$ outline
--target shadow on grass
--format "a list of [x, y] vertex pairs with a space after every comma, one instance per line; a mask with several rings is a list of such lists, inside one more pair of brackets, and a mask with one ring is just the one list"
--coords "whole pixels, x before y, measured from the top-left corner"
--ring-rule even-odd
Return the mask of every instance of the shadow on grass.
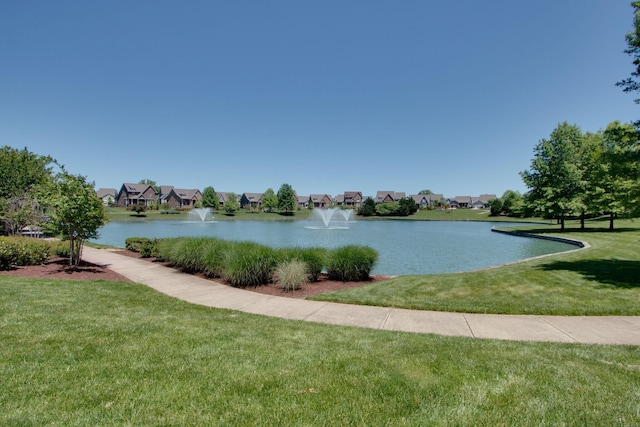
[[607, 286], [627, 289], [640, 288], [640, 261], [622, 260], [609, 259], [607, 260], [598, 260], [564, 261], [558, 261], [547, 264], [540, 268], [546, 271], [572, 271], [583, 275], [586, 279], [595, 281]]

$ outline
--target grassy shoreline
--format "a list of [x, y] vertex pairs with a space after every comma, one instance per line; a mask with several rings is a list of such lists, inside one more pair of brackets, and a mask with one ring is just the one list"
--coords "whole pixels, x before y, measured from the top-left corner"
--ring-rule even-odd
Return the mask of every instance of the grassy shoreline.
[[606, 231], [607, 223], [595, 220], [588, 222], [586, 231], [578, 229], [576, 224], [571, 224], [565, 233], [560, 233], [556, 226], [533, 226], [512, 228], [519, 231], [547, 236], [585, 241], [591, 245], [588, 249], [567, 252], [472, 272], [414, 276], [401, 276], [386, 282], [332, 293], [315, 296], [314, 300], [426, 310], [505, 314], [593, 315], [640, 315], [640, 222], [630, 220], [617, 220], [619, 229], [613, 232]]

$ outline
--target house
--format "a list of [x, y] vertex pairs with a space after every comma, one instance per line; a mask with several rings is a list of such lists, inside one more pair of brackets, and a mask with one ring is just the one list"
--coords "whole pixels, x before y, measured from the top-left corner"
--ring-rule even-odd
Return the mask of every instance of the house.
[[171, 186], [164, 185], [159, 187], [160, 188], [160, 192], [158, 196], [159, 202], [161, 205], [167, 203], [167, 199], [169, 195], [174, 188], [175, 187]]
[[363, 197], [362, 192], [351, 191], [347, 191], [342, 195], [336, 196], [336, 203], [340, 206], [344, 206], [352, 208], [358, 208], [362, 206], [363, 202]]
[[443, 198], [443, 194], [427, 194], [425, 195], [411, 195], [410, 197], [415, 201], [416, 205], [419, 209], [423, 209], [432, 208], [442, 203]]
[[97, 198], [101, 199], [103, 206], [108, 206], [116, 202], [117, 190], [114, 188], [99, 188], [96, 192]]
[[307, 208], [309, 207], [309, 203], [310, 197], [308, 196], [296, 196], [297, 200], [297, 204], [299, 208]]
[[486, 209], [490, 207], [489, 202], [492, 200], [494, 200], [498, 197], [494, 194], [482, 194], [476, 198], [472, 198], [471, 207], [471, 208], [478, 209]]
[[126, 207], [136, 205], [152, 206], [157, 201], [157, 194], [153, 186], [146, 184], [140, 184], [124, 183], [121, 188], [116, 197], [116, 202], [119, 207]]
[[261, 205], [262, 201], [263, 193], [243, 193], [240, 199], [240, 206], [245, 209], [258, 209]]
[[166, 203], [171, 207], [176, 209], [185, 208], [193, 208], [196, 203], [201, 200], [202, 196], [201, 192], [197, 189], [180, 189], [172, 188], [167, 197], [166, 198]]
[[309, 197], [309, 202], [313, 207], [314, 208], [327, 208], [331, 205], [332, 201], [330, 195], [326, 194], [311, 194]]
[[398, 201], [406, 196], [406, 192], [384, 191], [378, 191], [374, 200], [376, 204], [383, 203], [388, 203]]
[[471, 204], [472, 200], [471, 201], [471, 196], [455, 196], [455, 197], [451, 199], [447, 199], [449, 205], [453, 208], [469, 208]]

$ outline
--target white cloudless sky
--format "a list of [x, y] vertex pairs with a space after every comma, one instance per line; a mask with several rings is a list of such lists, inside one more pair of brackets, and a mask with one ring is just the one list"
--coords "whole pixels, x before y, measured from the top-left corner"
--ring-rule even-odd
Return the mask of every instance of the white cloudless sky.
[[529, 168], [534, 146], [564, 120], [594, 133], [616, 119], [626, 122], [638, 119], [634, 95], [624, 93], [614, 85], [633, 71], [624, 36], [632, 28], [633, 10], [628, 0], [544, 0], [432, 1], [428, 0], [220, 1], [79, 1], [54, 1], [5, 1], [0, 3], [0, 144], [54, 157], [73, 173], [84, 175], [98, 187], [120, 188], [122, 183], [147, 179], [181, 188], [215, 187], [216, 191], [259, 192], [288, 183], [301, 195], [355, 191], [374, 196], [377, 190], [394, 190], [414, 194], [426, 188], [449, 197], [458, 195], [501, 194], [506, 190], [527, 191], [518, 173]]

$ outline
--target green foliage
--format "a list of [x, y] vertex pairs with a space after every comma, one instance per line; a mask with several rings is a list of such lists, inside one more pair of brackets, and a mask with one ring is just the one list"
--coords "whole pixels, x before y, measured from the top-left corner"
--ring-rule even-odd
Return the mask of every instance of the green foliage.
[[376, 215], [381, 216], [396, 216], [400, 208], [399, 202], [388, 202], [386, 203], [379, 203], [375, 205], [375, 209]]
[[49, 259], [51, 251], [51, 246], [49, 242], [37, 239], [24, 237], [0, 237], [0, 270], [7, 270], [17, 266], [39, 265], [44, 263]]
[[64, 170], [56, 176], [52, 193], [49, 198], [52, 209], [49, 224], [54, 232], [59, 234], [69, 242], [70, 252], [70, 265], [79, 265], [82, 246], [84, 241], [98, 236], [98, 229], [108, 221], [101, 200], [97, 197], [92, 184], [87, 183], [85, 177], [73, 175]]
[[202, 198], [200, 201], [202, 207], [209, 207], [217, 210], [219, 207], [219, 200], [217, 194], [212, 186], [207, 186], [202, 193]]
[[370, 216], [374, 216], [376, 213], [376, 204], [374, 200], [370, 197], [367, 197], [360, 208], [358, 212], [359, 215], [367, 217]]
[[580, 129], [576, 126], [564, 122], [556, 127], [549, 139], [543, 139], [534, 149], [535, 155], [531, 162], [531, 169], [521, 173], [524, 182], [531, 190], [527, 199], [537, 214], [545, 217], [560, 218], [563, 230], [565, 216], [581, 213], [585, 208], [585, 196], [586, 185], [584, 178], [585, 162], [582, 153], [584, 137]]
[[227, 195], [227, 200], [224, 205], [224, 209], [227, 214], [230, 215], [234, 215], [240, 208], [237, 198], [236, 194], [230, 191]]
[[44, 184], [50, 180], [52, 176], [50, 164], [55, 161], [49, 156], [41, 156], [30, 152], [25, 148], [20, 150], [7, 146], [5, 146], [0, 149], [0, 199], [9, 199], [16, 196], [22, 196], [26, 193], [32, 193], [39, 186]]
[[309, 276], [309, 280], [313, 282], [317, 281], [326, 263], [328, 251], [324, 248], [303, 248], [297, 247], [295, 248], [283, 248], [278, 250], [278, 258], [283, 262], [295, 260], [303, 261], [307, 266], [307, 272]]
[[302, 284], [309, 282], [309, 276], [307, 263], [297, 259], [288, 260], [283, 262], [277, 266], [274, 276], [277, 283], [286, 291], [296, 290], [301, 288]]
[[[633, 62], [634, 69], [631, 73], [631, 77], [628, 78], [616, 83], [617, 87], [622, 87], [624, 92], [636, 92], [640, 91], [640, 82], [637, 81], [640, 76], [640, 1], [635, 1], [630, 4], [634, 9], [633, 29], [625, 35], [628, 48], [624, 51], [633, 58], [632, 64]], [[634, 101], [640, 104], [640, 97]], [[639, 124], [637, 121], [636, 126]]]
[[275, 211], [278, 207], [278, 198], [273, 189], [269, 188], [263, 193], [262, 200], [262, 206], [265, 211], [270, 212]]
[[335, 249], [329, 252], [327, 263], [327, 271], [330, 279], [344, 281], [363, 281], [369, 279], [369, 273], [377, 261], [378, 253], [374, 249], [364, 246], [350, 245]]
[[157, 256], [158, 252], [157, 247], [157, 239], [152, 239], [140, 237], [130, 237], [125, 240], [125, 248], [128, 250], [139, 253], [141, 257], [146, 258], [154, 256]]
[[140, 203], [132, 205], [131, 205], [127, 207], [128, 210], [134, 212], [138, 215], [140, 216], [143, 212], [147, 211], [147, 207], [145, 204], [141, 204]]
[[278, 209], [281, 214], [293, 215], [297, 207], [297, 199], [294, 191], [290, 184], [282, 184], [277, 194], [278, 202]]
[[247, 287], [256, 286], [269, 283], [273, 275], [274, 268], [276, 267], [277, 259], [275, 251], [271, 248], [251, 242], [234, 242], [226, 253], [224, 261], [223, 274], [232, 286], [239, 287]]

